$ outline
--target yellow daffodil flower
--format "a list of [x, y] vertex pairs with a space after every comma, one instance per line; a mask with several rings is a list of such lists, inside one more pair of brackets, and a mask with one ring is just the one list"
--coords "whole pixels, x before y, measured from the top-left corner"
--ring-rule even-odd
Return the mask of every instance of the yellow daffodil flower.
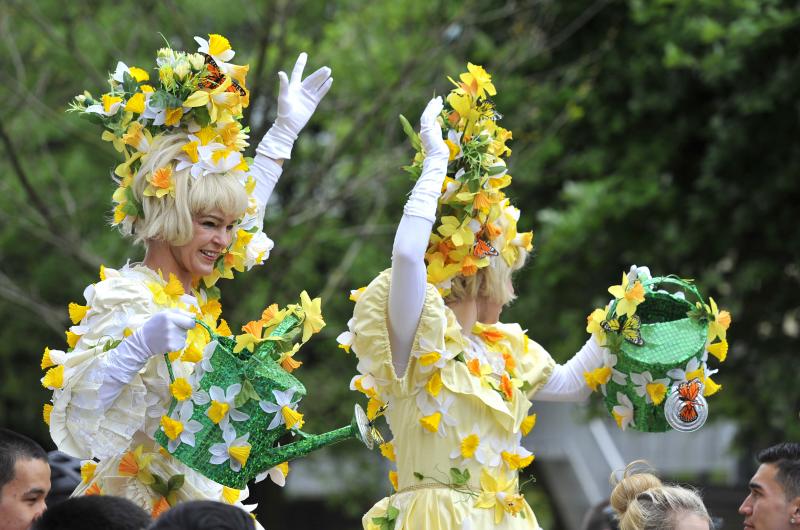
[[398, 491], [399, 488], [398, 483], [398, 475], [397, 471], [391, 470], [393, 471], [389, 471], [388, 476], [389, 479], [391, 484], [395, 491]]
[[168, 416], [163, 415], [160, 421], [160, 425], [161, 425], [166, 435], [170, 440], [174, 440], [178, 438], [184, 429], [183, 425], [179, 420], [174, 420]]
[[67, 330], [65, 333], [67, 343], [70, 348], [74, 348], [79, 340], [80, 340], [80, 335], [75, 334], [71, 331]]
[[325, 325], [321, 312], [321, 298], [310, 299], [308, 293], [304, 290], [300, 295], [301, 306], [305, 316], [303, 323], [303, 331], [302, 342], [306, 342], [312, 334], [320, 331]]
[[118, 466], [118, 472], [123, 476], [135, 477], [142, 483], [147, 485], [151, 484], [155, 481], [153, 476], [148, 469], [154, 455], [150, 453], [143, 455], [143, 446], [139, 445], [135, 449], [124, 454]]
[[605, 332], [601, 325], [601, 324], [607, 317], [607, 310], [603, 309], [595, 309], [591, 314], [587, 316], [587, 322], [586, 331], [591, 334], [594, 335], [598, 343], [602, 345], [605, 344]]
[[379, 446], [380, 451], [383, 456], [392, 462], [396, 462], [396, 456], [393, 443], [391, 442], [385, 442]]
[[527, 436], [535, 426], [537, 417], [536, 413], [525, 417], [520, 426], [523, 435]]
[[612, 372], [611, 368], [607, 366], [603, 366], [588, 372], [584, 372], [584, 378], [587, 384], [592, 391], [597, 391], [599, 385], [606, 385], [611, 378]]
[[655, 382], [646, 384], [645, 388], [648, 395], [652, 401], [654, 405], [658, 406], [665, 399], [667, 391], [667, 387], [662, 383]]
[[236, 446], [231, 446], [228, 451], [229, 455], [243, 466], [245, 466], [250, 454], [252, 447], [248, 444], [244, 445]]
[[173, 177], [173, 171], [171, 166], [165, 166], [159, 168], [147, 175], [146, 179], [148, 184], [143, 192], [143, 196], [153, 196], [161, 198], [167, 195], [175, 197], [175, 183]]
[[442, 236], [450, 238], [456, 247], [460, 247], [466, 245], [472, 245], [474, 242], [474, 234], [468, 226], [472, 218], [467, 218], [461, 223], [457, 218], [453, 216], [442, 216], [441, 223], [437, 230]]
[[222, 496], [222, 500], [229, 504], [235, 504], [239, 499], [241, 495], [241, 490], [236, 489], [228, 487], [223, 485]]
[[227, 414], [231, 406], [228, 403], [212, 400], [210, 405], [207, 411], [207, 415], [215, 424], [219, 424], [222, 420]]
[[460, 452], [462, 457], [466, 459], [473, 457], [478, 448], [480, 443], [480, 439], [478, 435], [473, 433], [465, 437], [461, 440], [460, 447]]
[[468, 73], [462, 73], [460, 76], [461, 81], [468, 86], [476, 86], [476, 91], [475, 93], [478, 98], [484, 98], [487, 94], [491, 96], [496, 95], [496, 89], [491, 81], [491, 75], [487, 73], [483, 67], [481, 66], [468, 63]]
[[435, 412], [434, 414], [420, 418], [419, 421], [423, 428], [432, 433], [438, 432], [440, 422], [442, 416], [441, 412]]
[[50, 355], [50, 351], [49, 347], [45, 347], [42, 358], [40, 364], [42, 370], [44, 370], [55, 365], [55, 364], [52, 360]]
[[724, 362], [726, 359], [728, 351], [728, 344], [727, 340], [722, 340], [716, 343], [710, 344], [707, 348], [708, 352], [716, 357], [720, 362]]
[[49, 404], [44, 404], [43, 407], [43, 420], [45, 424], [49, 426], [50, 425], [50, 421], [53, 408], [53, 405]]
[[437, 285], [442, 283], [452, 278], [459, 273], [461, 266], [457, 263], [453, 263], [445, 265], [443, 256], [439, 253], [435, 253], [432, 258], [428, 260], [427, 275], [427, 281], [432, 284]]
[[440, 370], [436, 370], [426, 383], [425, 388], [429, 395], [435, 397], [439, 395], [443, 386]]
[[494, 521], [497, 526], [501, 523], [506, 512], [516, 515], [522, 508], [517, 497], [519, 494], [515, 493], [516, 487], [516, 478], [507, 479], [502, 473], [496, 477], [491, 475], [486, 468], [482, 468], [480, 481], [481, 487], [481, 494], [475, 502], [474, 506], [478, 508], [494, 509], [495, 514]]
[[145, 98], [144, 93], [139, 92], [130, 97], [126, 102], [124, 109], [125, 111], [134, 113], [139, 114], [143, 113], [145, 109]]
[[281, 410], [282, 415], [287, 429], [292, 429], [296, 427], [297, 429], [301, 429], [304, 423], [303, 414], [302, 414], [288, 406], [284, 406]]
[[533, 455], [523, 456], [518, 454], [505, 451], [502, 451], [501, 454], [502, 459], [504, 460], [510, 469], [515, 470], [519, 470], [524, 468], [528, 466], [534, 460], [535, 456]]
[[41, 381], [43, 387], [53, 390], [62, 388], [64, 383], [64, 365], [60, 365], [48, 370]]
[[287, 351], [282, 353], [278, 361], [282, 368], [288, 372], [291, 373], [302, 365], [304, 363], [302, 361], [298, 361], [294, 359], [294, 355], [299, 351], [300, 344], [295, 344], [291, 349]]
[[371, 397], [368, 402], [367, 411], [366, 410], [368, 420], [372, 421], [376, 419], [378, 415], [385, 403], [376, 397]]
[[709, 322], [708, 339], [712, 341], [718, 338], [721, 340], [726, 340], [726, 334], [731, 322], [731, 314], [727, 311], [719, 311], [716, 303], [713, 298], [709, 298], [710, 306], [710, 312], [713, 319]]
[[68, 308], [70, 319], [73, 324], [78, 324], [84, 317], [90, 308], [73, 302], [69, 304]]
[[226, 121], [242, 112], [242, 104], [241, 97], [238, 92], [228, 92], [227, 90], [231, 85], [231, 80], [226, 76], [224, 82], [210, 92], [202, 89], [197, 91], [192, 94], [183, 102], [183, 106], [191, 108], [206, 106], [212, 123], [219, 121]]
[[182, 377], [177, 377], [174, 382], [170, 384], [170, 391], [173, 397], [179, 401], [184, 401], [189, 398], [192, 394], [192, 387], [186, 379]]
[[80, 467], [81, 479], [84, 484], [86, 484], [90, 482], [94, 476], [95, 471], [97, 466], [97, 463], [91, 460], [83, 461]]
[[636, 280], [633, 286], [629, 286], [628, 276], [623, 272], [622, 277], [622, 281], [620, 285], [609, 287], [608, 292], [614, 296], [618, 300], [615, 311], [616, 315], [626, 314], [628, 318], [632, 317], [635, 312], [638, 305], [644, 301], [644, 288], [640, 281]]

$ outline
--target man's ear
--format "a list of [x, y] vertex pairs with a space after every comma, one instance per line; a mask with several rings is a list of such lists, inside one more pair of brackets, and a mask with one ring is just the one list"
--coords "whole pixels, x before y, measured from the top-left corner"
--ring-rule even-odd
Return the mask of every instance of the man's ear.
[[798, 496], [789, 502], [790, 512], [791, 516], [800, 524], [800, 496]]

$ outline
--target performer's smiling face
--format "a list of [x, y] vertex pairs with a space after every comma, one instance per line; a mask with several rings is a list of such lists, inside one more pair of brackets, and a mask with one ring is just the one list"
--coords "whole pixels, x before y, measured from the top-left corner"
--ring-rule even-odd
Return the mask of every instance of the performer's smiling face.
[[211, 274], [215, 263], [219, 257], [231, 243], [235, 226], [236, 217], [224, 213], [218, 210], [214, 210], [208, 213], [193, 216], [193, 236], [191, 241], [185, 245], [169, 247], [178, 266], [194, 278]]

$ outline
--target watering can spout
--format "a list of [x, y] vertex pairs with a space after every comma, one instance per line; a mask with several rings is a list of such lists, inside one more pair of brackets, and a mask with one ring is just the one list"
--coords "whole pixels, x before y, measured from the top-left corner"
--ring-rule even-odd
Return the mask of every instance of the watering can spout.
[[374, 447], [375, 439], [371, 433], [371, 426], [364, 411], [359, 405], [355, 405], [353, 418], [350, 425], [321, 434], [308, 434], [300, 432], [299, 434], [304, 439], [288, 444], [274, 447], [258, 455], [252, 455], [251, 459], [256, 468], [263, 469], [270, 469], [284, 462], [299, 458], [324, 447], [352, 438], [358, 439], [370, 449]]

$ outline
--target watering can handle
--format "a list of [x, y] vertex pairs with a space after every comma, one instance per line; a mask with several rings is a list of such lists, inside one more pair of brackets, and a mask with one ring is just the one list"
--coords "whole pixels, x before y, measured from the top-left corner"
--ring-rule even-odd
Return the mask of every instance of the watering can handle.
[[691, 283], [685, 280], [675, 276], [667, 276], [663, 277], [655, 277], [642, 282], [644, 286], [649, 287], [653, 286], [654, 287], [666, 283], [678, 286], [688, 291], [695, 296], [698, 301], [700, 301], [703, 305], [707, 304], [695, 286]]
[[[173, 383], [175, 382], [175, 378], [172, 366], [172, 363], [169, 358], [169, 354], [165, 352], [164, 356], [165, 362], [167, 366], [170, 382]], [[219, 335], [214, 332], [205, 322], [199, 319], [195, 318], [195, 322], [200, 325], [207, 330], [210, 335], [212, 340], [215, 340]]]

